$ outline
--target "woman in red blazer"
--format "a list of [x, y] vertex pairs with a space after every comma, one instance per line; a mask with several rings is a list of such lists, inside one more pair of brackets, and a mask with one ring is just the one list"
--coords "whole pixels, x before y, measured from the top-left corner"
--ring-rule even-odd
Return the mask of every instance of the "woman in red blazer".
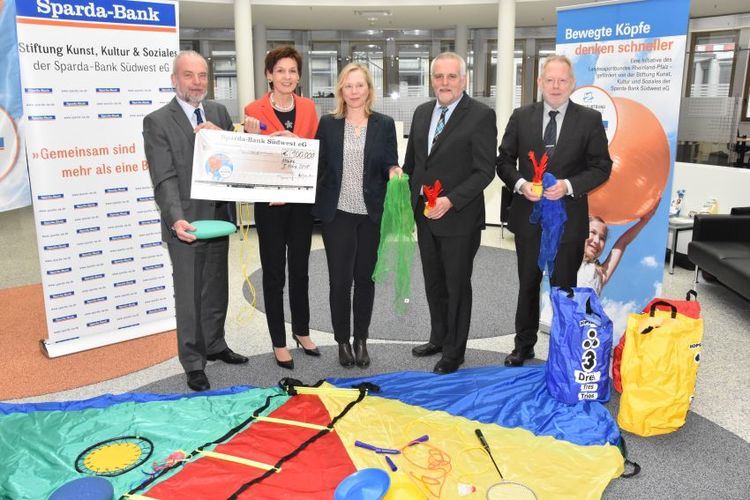
[[[268, 328], [272, 341], [276, 363], [283, 368], [293, 369], [294, 362], [286, 346], [286, 334], [283, 304], [283, 289], [286, 281], [285, 269], [288, 263], [289, 281], [289, 297], [292, 319], [292, 335], [297, 345], [302, 347], [305, 354], [320, 357], [320, 352], [309, 336], [308, 264], [310, 251], [313, 221], [310, 204], [271, 202], [256, 202], [255, 207], [255, 219], [258, 235], [260, 256], [263, 273], [263, 288]], [[302, 65], [302, 58], [299, 52], [290, 46], [282, 46], [274, 49], [267, 54], [265, 60], [265, 74], [272, 90], [266, 95], [245, 106], [245, 132], [268, 135], [279, 135], [306, 138], [315, 138], [318, 120], [313, 101], [295, 94], [299, 82]], [[265, 125], [265, 130], [260, 130], [261, 123]]]

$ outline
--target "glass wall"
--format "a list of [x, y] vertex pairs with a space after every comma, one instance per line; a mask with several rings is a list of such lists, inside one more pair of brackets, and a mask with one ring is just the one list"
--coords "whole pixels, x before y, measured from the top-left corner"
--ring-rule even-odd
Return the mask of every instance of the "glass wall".
[[[696, 32], [691, 34], [689, 42], [689, 51], [686, 55], [686, 82], [681, 106], [676, 160], [691, 163], [701, 163], [746, 168], [750, 168], [750, 157], [747, 138], [750, 120], [744, 115], [747, 99], [747, 86], [742, 84], [748, 68], [748, 52], [747, 41], [750, 36], [750, 28], [732, 30]], [[745, 40], [745, 47], [740, 44], [740, 39]]]
[[[748, 167], [750, 160], [747, 137], [750, 133], [750, 108], [747, 95], [750, 84], [750, 64], [748, 60], [749, 27], [744, 26], [742, 16], [727, 16], [720, 18], [704, 18], [692, 20], [685, 58], [685, 73], [679, 123], [677, 161]], [[376, 108], [402, 121], [408, 131], [414, 107], [433, 96], [429, 74], [430, 61], [441, 52], [455, 49], [455, 30], [397, 30], [328, 31], [267, 30], [267, 48], [289, 44], [295, 45], [305, 58], [304, 78], [300, 82], [300, 92], [315, 99], [321, 114], [333, 108], [332, 96], [339, 70], [348, 62], [357, 61], [366, 64], [372, 72], [377, 96]], [[536, 82], [543, 58], [555, 52], [555, 27], [516, 28], [512, 79], [514, 107], [538, 101], [542, 98]], [[197, 49], [209, 59], [211, 76], [210, 97], [220, 99], [231, 110], [236, 108], [236, 82], [234, 42], [232, 30], [184, 30], [180, 47]], [[470, 29], [467, 44], [467, 93], [493, 107], [496, 93], [497, 31], [493, 28]], [[727, 27], [717, 31], [716, 26]]]
[[729, 97], [731, 92], [732, 78], [739, 31], [723, 31], [723, 32], [703, 33], [694, 34], [692, 38], [692, 49], [690, 53], [690, 62], [688, 66], [689, 75], [687, 80], [691, 83], [686, 87], [686, 97]]

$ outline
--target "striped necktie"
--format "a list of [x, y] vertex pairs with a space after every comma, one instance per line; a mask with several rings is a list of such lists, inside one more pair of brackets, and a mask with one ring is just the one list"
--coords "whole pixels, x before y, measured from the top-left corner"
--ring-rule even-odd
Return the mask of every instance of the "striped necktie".
[[202, 116], [200, 108], [196, 108], [194, 111], [194, 112], [196, 116], [198, 126], [204, 122]]
[[447, 106], [440, 106], [441, 113], [438, 121], [436, 125], [434, 134], [432, 142], [434, 144], [439, 136], [443, 130], [445, 126], [445, 119], [448, 108]]

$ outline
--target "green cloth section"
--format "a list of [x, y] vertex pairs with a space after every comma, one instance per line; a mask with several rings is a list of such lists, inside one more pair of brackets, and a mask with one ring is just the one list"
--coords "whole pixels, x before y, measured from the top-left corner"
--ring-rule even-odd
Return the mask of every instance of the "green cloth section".
[[393, 178], [388, 181], [380, 230], [380, 239], [377, 262], [372, 278], [375, 283], [384, 283], [392, 273], [394, 277], [394, 306], [397, 313], [402, 315], [406, 312], [411, 291], [411, 276], [414, 254], [416, 246], [414, 213], [411, 204], [411, 198], [408, 175], [404, 174]]
[[152, 462], [161, 462], [174, 451], [182, 450], [187, 454], [203, 444], [216, 440], [248, 418], [265, 403], [268, 396], [275, 395], [263, 415], [267, 415], [290, 399], [280, 388], [250, 389], [234, 394], [184, 398], [172, 401], [132, 402], [116, 404], [106, 408], [75, 411], [41, 411], [0, 415], [0, 455], [2, 462], [0, 469], [0, 498], [27, 499], [44, 499], [62, 485], [74, 479], [85, 476], [76, 471], [75, 462], [79, 454], [91, 445], [119, 436], [137, 435], [150, 439], [154, 446], [153, 454], [146, 462], [124, 474], [114, 477], [106, 477], [113, 485], [117, 498], [149, 478], [143, 471], [152, 471]]

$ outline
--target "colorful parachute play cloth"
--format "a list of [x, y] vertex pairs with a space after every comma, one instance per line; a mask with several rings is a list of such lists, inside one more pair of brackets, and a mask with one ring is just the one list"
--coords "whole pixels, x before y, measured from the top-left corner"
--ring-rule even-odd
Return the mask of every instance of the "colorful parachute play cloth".
[[506, 427], [520, 427], [540, 436], [549, 436], [581, 445], [614, 444], [618, 443], [620, 436], [619, 430], [608, 410], [599, 403], [581, 402], [575, 405], [567, 405], [559, 402], [550, 396], [545, 387], [545, 365], [536, 365], [512, 369], [501, 369], [490, 367], [463, 369], [453, 374], [439, 376], [423, 372], [399, 372], [355, 379], [327, 379], [334, 385], [345, 387], [368, 381], [381, 386], [379, 397], [397, 399], [405, 403], [433, 410], [442, 410], [451, 414], [486, 423], [493, 423]]
[[[465, 370], [446, 376], [407, 372], [387, 374], [359, 380], [335, 379], [336, 385], [349, 387], [367, 380], [380, 386], [380, 393], [343, 389], [327, 383], [292, 396], [280, 388], [242, 388], [191, 395], [141, 395], [107, 396], [82, 402], [58, 404], [0, 405], [0, 451], [5, 460], [0, 472], [0, 498], [44, 498], [61, 485], [82, 476], [73, 465], [84, 449], [117, 436], [141, 436], [153, 442], [153, 455], [144, 464], [110, 479], [118, 496], [130, 492], [161, 499], [194, 498], [332, 498], [336, 486], [354, 471], [371, 466], [387, 470], [396, 483], [405, 481], [429, 498], [455, 498], [461, 485], [474, 485], [481, 496], [498, 476], [476, 439], [474, 429], [481, 428], [506, 479], [523, 483], [541, 498], [599, 498], [609, 482], [623, 472], [623, 457], [612, 443], [617, 437], [616, 426], [606, 410], [598, 404], [561, 405], [544, 393], [544, 367], [510, 369], [491, 367]], [[382, 455], [353, 445], [356, 440], [401, 451], [390, 457], [399, 470], [392, 473]], [[163, 464], [166, 458], [181, 449], [191, 458], [156, 476], [152, 463]], [[100, 466], [98, 455], [87, 462], [93, 470]], [[426, 434], [429, 439], [409, 447], [409, 442]]]

